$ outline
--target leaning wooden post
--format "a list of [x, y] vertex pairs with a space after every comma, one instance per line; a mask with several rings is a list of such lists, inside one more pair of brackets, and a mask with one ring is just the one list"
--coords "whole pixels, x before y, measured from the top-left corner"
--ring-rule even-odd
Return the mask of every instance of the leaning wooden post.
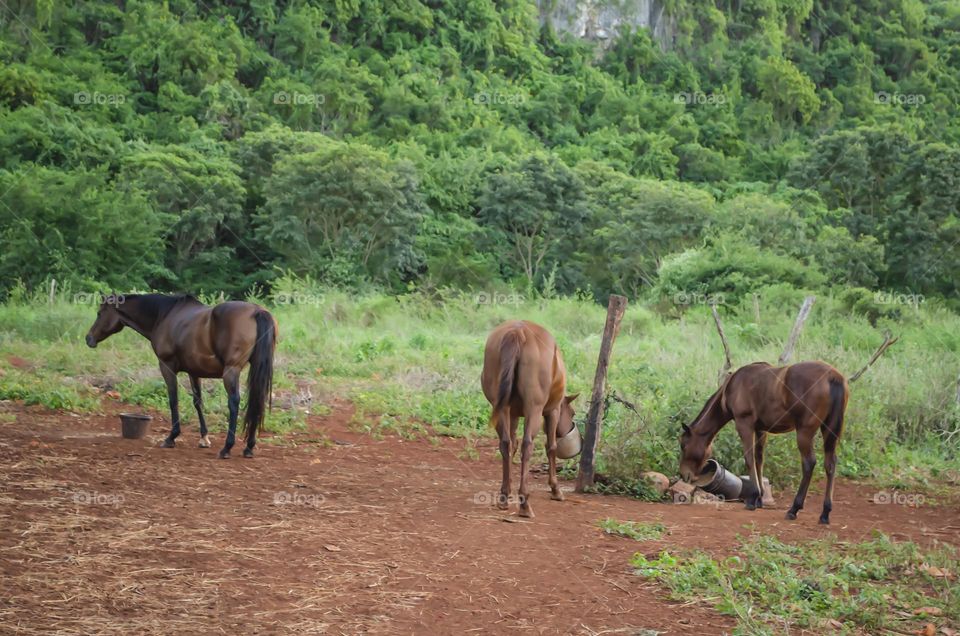
[[815, 296], [807, 296], [804, 300], [797, 317], [784, 350], [779, 359], [779, 364], [783, 365], [787, 363], [791, 357], [803, 327], [804, 323], [809, 315], [813, 304], [815, 300]]
[[858, 380], [877, 359], [892, 345], [899, 340], [899, 336], [895, 338], [892, 338], [890, 332], [885, 332], [884, 341], [867, 362], [861, 369], [848, 378], [848, 383], [852, 383]]
[[607, 316], [604, 329], [586, 424], [585, 437], [579, 467], [579, 471], [575, 490], [580, 493], [593, 486], [595, 475], [595, 456], [601, 433], [606, 375], [614, 343], [627, 303], [627, 298], [617, 295], [610, 295]]
[[718, 386], [722, 385], [727, 376], [730, 372], [732, 365], [729, 346], [726, 338], [718, 312], [714, 303], [711, 303], [710, 307], [712, 312], [716, 327], [718, 331], [724, 351], [725, 359], [724, 365], [719, 374], [718, 379]]

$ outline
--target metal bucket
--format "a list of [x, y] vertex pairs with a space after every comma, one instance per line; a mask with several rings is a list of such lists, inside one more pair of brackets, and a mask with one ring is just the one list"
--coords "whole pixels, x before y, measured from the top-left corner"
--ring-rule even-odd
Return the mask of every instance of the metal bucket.
[[739, 499], [743, 486], [743, 482], [740, 477], [728, 471], [714, 459], [709, 459], [704, 469], [693, 483], [706, 492], [722, 497], [726, 502]]
[[562, 437], [557, 439], [557, 448], [556, 453], [558, 458], [563, 459], [569, 459], [575, 457], [581, 452], [582, 444], [582, 440], [578, 429], [575, 424], [570, 431]]
[[122, 430], [122, 437], [129, 439], [142, 439], [146, 434], [149, 423], [152, 418], [148, 415], [132, 414], [125, 413], [120, 415]]

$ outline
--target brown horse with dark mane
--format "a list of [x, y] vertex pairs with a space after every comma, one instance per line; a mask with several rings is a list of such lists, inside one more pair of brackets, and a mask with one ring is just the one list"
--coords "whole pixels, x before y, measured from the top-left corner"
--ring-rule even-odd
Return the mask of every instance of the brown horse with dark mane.
[[703, 470], [712, 453], [712, 441], [723, 426], [733, 418], [740, 436], [750, 480], [744, 483], [743, 497], [748, 510], [762, 507], [762, 485], [763, 455], [767, 435], [795, 431], [802, 462], [802, 480], [792, 506], [786, 514], [787, 519], [794, 519], [802, 508], [816, 463], [814, 439], [818, 429], [822, 434], [827, 483], [820, 523], [828, 524], [831, 510], [836, 462], [836, 447], [841, 435], [849, 390], [846, 379], [839, 371], [824, 362], [805, 362], [777, 368], [762, 361], [742, 367], [727, 377], [718, 391], [711, 396], [690, 426], [684, 425], [680, 440], [681, 452], [680, 472], [685, 481], [693, 481]]
[[532, 444], [544, 420], [546, 424], [546, 448], [549, 465], [549, 483], [552, 499], [563, 501], [556, 474], [557, 439], [571, 432], [574, 426], [572, 402], [577, 396], [565, 396], [566, 376], [563, 360], [555, 340], [546, 329], [529, 321], [509, 321], [498, 326], [487, 339], [481, 380], [484, 393], [493, 408], [490, 421], [498, 432], [503, 472], [498, 508], [508, 509], [510, 489], [510, 462], [516, 447], [516, 436], [519, 417], [524, 416], [519, 493], [519, 516], [534, 517], [529, 500], [527, 473], [532, 454]]
[[218, 457], [227, 459], [234, 444], [240, 400], [240, 372], [249, 363], [247, 407], [245, 417], [246, 446], [243, 456], [252, 457], [258, 431], [262, 428], [266, 410], [271, 404], [274, 350], [276, 345], [277, 329], [275, 320], [267, 310], [253, 303], [234, 301], [208, 306], [189, 295], [168, 296], [159, 294], [123, 295], [112, 294], [103, 298], [95, 321], [86, 337], [86, 343], [92, 348], [111, 335], [128, 326], [149, 340], [159, 360], [160, 371], [166, 383], [172, 423], [171, 431], [161, 446], [171, 449], [180, 433], [177, 374], [182, 371], [189, 375], [194, 405], [198, 414], [200, 429], [200, 447], [210, 447], [202, 406], [201, 378], [222, 378], [228, 395], [229, 426], [225, 444]]

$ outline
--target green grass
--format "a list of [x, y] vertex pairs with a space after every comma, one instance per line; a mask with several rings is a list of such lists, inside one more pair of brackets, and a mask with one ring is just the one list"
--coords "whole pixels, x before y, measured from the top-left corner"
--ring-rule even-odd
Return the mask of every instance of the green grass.
[[598, 522], [598, 526], [606, 533], [633, 539], [637, 541], [647, 541], [661, 538], [666, 531], [666, 526], [658, 522], [646, 522], [618, 521], [612, 518], [607, 518]]
[[767, 634], [794, 633], [797, 627], [817, 632], [862, 633], [877, 634], [889, 629], [899, 633], [912, 633], [930, 617], [935, 624], [957, 626], [960, 619], [960, 586], [953, 580], [938, 575], [937, 567], [957, 577], [957, 551], [947, 545], [925, 550], [910, 542], [896, 542], [878, 532], [871, 540], [858, 543], [839, 542], [834, 538], [806, 542], [801, 545], [787, 544], [766, 535], [741, 539], [738, 555], [719, 560], [701, 551], [679, 556], [664, 552], [652, 560], [638, 553], [631, 561], [638, 575], [664, 583], [676, 600], [698, 600], [714, 605], [720, 612], [738, 618], [737, 634]]
[[[323, 412], [334, 399], [350, 400], [357, 406], [357, 427], [415, 435], [425, 432], [469, 438], [488, 434], [489, 407], [479, 388], [483, 345], [490, 330], [504, 320], [523, 316], [547, 326], [557, 339], [567, 363], [570, 393], [582, 392], [575, 405], [581, 422], [587, 407], [606, 309], [587, 300], [529, 298], [519, 305], [479, 304], [475, 295], [457, 292], [412, 293], [398, 297], [292, 286], [305, 284], [287, 280], [278, 294], [312, 299], [310, 304], [273, 303], [271, 297], [254, 299], [268, 306], [280, 323], [275, 380], [275, 407], [266, 428], [275, 432], [300, 428], [307, 413]], [[954, 403], [956, 373], [960, 366], [960, 317], [930, 302], [876, 328], [832, 298], [819, 297], [797, 348], [796, 359], [822, 359], [851, 374], [863, 364], [889, 329], [903, 337], [853, 386], [839, 458], [840, 474], [885, 486], [923, 488], [955, 480], [960, 435], [947, 436], [960, 426], [960, 415]], [[715, 387], [723, 355], [708, 308], [695, 306], [682, 309], [634, 300], [626, 312], [613, 353], [607, 388], [639, 406], [639, 415], [609, 400], [598, 461], [607, 491], [654, 499], [637, 477], [645, 469], [676, 475], [680, 426], [694, 416]], [[82, 340], [95, 315], [95, 307], [41, 297], [0, 304], [0, 397], [73, 410], [97, 410], [95, 386], [117, 390], [124, 401], [166, 412], [166, 396], [149, 343], [127, 329], [90, 350]], [[721, 308], [736, 365], [777, 358], [804, 292], [778, 287], [761, 296], [759, 322], [752, 303]], [[777, 488], [795, 488], [800, 466], [794, 434], [775, 436], [768, 444], [765, 472]], [[720, 433], [714, 445], [716, 458], [734, 471], [743, 469], [740, 442], [731, 424]], [[226, 416], [226, 398], [220, 381], [204, 381], [204, 400], [212, 429], [221, 429]], [[188, 426], [196, 420], [184, 377], [181, 382], [181, 414]], [[34, 365], [20, 371], [6, 362], [13, 355]], [[305, 389], [314, 396], [312, 402], [293, 399]]]

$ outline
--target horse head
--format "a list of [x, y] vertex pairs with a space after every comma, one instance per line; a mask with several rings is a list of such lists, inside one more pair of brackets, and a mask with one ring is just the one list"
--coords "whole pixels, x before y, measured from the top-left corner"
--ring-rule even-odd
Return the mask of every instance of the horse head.
[[680, 437], [681, 456], [679, 469], [682, 479], [690, 484], [702, 473], [708, 459], [712, 457], [712, 441], [709, 436], [699, 435], [690, 426], [683, 424], [683, 431]]
[[123, 323], [117, 307], [122, 303], [123, 296], [112, 293], [108, 295], [100, 294], [101, 300], [98, 310], [97, 317], [87, 334], [85, 340], [87, 345], [92, 348], [96, 347], [98, 343], [123, 329]]

